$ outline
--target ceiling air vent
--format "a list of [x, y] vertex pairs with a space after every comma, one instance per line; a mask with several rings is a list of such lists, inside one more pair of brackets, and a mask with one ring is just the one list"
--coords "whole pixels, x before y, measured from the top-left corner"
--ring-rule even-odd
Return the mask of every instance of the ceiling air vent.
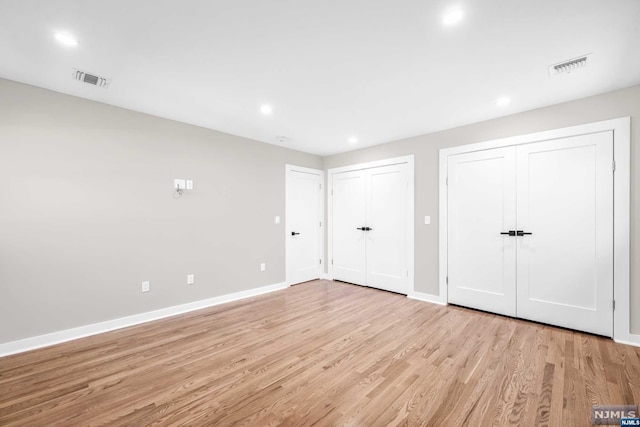
[[561, 74], [568, 74], [576, 70], [586, 67], [589, 61], [591, 54], [587, 54], [579, 57], [575, 58], [559, 63], [549, 66], [549, 72], [550, 78]]
[[107, 88], [111, 81], [110, 79], [92, 74], [77, 69], [73, 69], [73, 78], [78, 81], [93, 85], [98, 87]]

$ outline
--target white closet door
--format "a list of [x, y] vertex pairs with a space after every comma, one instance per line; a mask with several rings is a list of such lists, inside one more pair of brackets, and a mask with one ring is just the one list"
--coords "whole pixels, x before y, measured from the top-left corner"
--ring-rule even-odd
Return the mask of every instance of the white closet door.
[[511, 316], [516, 316], [516, 271], [516, 237], [500, 234], [516, 229], [515, 158], [515, 147], [495, 149], [450, 156], [448, 162], [448, 301], [452, 303]]
[[366, 286], [366, 231], [357, 229], [366, 227], [366, 174], [364, 170], [334, 174], [332, 183], [333, 197], [332, 219], [333, 279]]
[[321, 273], [320, 254], [322, 236], [320, 224], [322, 216], [321, 208], [322, 202], [321, 171], [301, 170], [292, 169], [287, 171], [286, 211], [287, 255], [287, 284], [295, 284], [319, 278]]
[[519, 317], [608, 336], [613, 334], [613, 173], [612, 169], [613, 149], [613, 132], [604, 132], [518, 146], [517, 151], [518, 229], [533, 234], [517, 237], [518, 245], [517, 280], [518, 285], [517, 306]]
[[407, 164], [399, 164], [367, 170], [367, 217], [366, 226], [371, 229], [366, 231], [367, 273], [367, 285], [373, 287], [399, 293], [408, 294], [407, 239], [411, 237], [407, 235], [407, 199], [408, 195]]

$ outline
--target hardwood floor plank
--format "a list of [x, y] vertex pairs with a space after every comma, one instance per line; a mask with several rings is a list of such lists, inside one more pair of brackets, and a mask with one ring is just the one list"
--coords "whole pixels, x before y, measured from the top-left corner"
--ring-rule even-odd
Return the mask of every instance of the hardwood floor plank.
[[640, 350], [604, 338], [453, 306], [439, 306], [408, 299], [403, 296], [338, 282], [314, 281], [273, 293], [0, 359], [0, 426], [179, 426], [186, 425], [315, 426], [436, 426], [529, 426], [590, 425], [591, 405], [636, 403], [640, 396]]

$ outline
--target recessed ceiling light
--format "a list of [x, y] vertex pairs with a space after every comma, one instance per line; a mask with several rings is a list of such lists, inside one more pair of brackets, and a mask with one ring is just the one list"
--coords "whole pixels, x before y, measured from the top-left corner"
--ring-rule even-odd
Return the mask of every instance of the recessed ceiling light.
[[65, 33], [59, 32], [55, 34], [55, 37], [57, 41], [64, 45], [73, 47], [78, 45], [77, 41], [74, 37], [67, 33]]
[[498, 98], [495, 102], [496, 105], [499, 106], [504, 106], [508, 105], [511, 101], [510, 98], [506, 97], [503, 96], [503, 97]]
[[265, 115], [268, 115], [272, 113], [272, 107], [269, 105], [265, 104], [260, 107], [260, 112]]
[[356, 144], [358, 141], [359, 140], [355, 137], [350, 137], [348, 140], [349, 143], [352, 144]]
[[455, 24], [462, 20], [463, 14], [463, 10], [459, 7], [452, 7], [445, 12], [442, 18], [442, 23], [447, 26]]

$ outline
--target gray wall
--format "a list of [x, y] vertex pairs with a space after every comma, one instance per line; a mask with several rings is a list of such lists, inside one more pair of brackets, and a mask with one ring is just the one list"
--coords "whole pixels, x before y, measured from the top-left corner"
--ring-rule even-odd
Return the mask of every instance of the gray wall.
[[[640, 86], [634, 86], [626, 89], [543, 108], [448, 130], [328, 157], [324, 159], [324, 169], [412, 154], [415, 155], [415, 287], [417, 291], [435, 295], [439, 294], [438, 283], [438, 169], [439, 149], [564, 127], [626, 116], [632, 116], [631, 145], [631, 181], [631, 307], [640, 307], [640, 215], [640, 188], [638, 184], [640, 164]], [[640, 313], [632, 309], [631, 319], [632, 333], [640, 334]], [[424, 215], [432, 215], [432, 225], [424, 225]]]
[[[319, 157], [0, 79], [0, 343], [272, 284], [285, 281], [285, 163], [317, 168], [323, 167]], [[195, 190], [179, 199], [174, 198], [172, 183], [174, 178], [193, 178]], [[142, 280], [151, 280], [151, 292], [141, 293]], [[186, 274], [196, 274], [196, 285], [186, 286]], [[267, 272], [259, 272], [259, 263], [266, 262]], [[273, 224], [275, 215], [283, 217], [280, 225]]]

